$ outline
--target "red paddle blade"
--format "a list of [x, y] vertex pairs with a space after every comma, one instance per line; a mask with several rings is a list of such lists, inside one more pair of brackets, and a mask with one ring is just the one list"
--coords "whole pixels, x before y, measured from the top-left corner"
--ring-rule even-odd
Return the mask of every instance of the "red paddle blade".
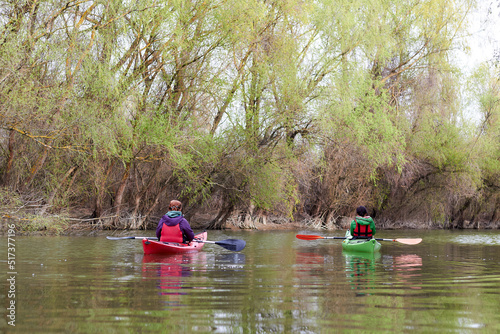
[[400, 243], [410, 245], [414, 245], [419, 244], [422, 240], [422, 238], [408, 239], [403, 239], [399, 238], [401, 239], [395, 239], [395, 241]]
[[302, 235], [298, 234], [300, 235], [296, 235], [296, 238], [303, 240], [310, 240], [323, 239], [324, 237], [316, 235]]

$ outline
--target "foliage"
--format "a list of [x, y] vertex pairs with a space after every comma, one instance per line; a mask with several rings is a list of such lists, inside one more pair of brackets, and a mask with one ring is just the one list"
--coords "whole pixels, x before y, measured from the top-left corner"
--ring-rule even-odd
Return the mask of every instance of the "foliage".
[[[43, 193], [43, 207], [38, 214], [56, 213], [66, 208], [85, 207], [92, 218], [112, 217], [107, 223], [114, 227], [141, 228], [174, 197], [182, 199], [190, 216], [209, 207], [217, 211], [210, 227], [220, 228], [232, 213], [240, 210], [249, 215], [279, 214], [294, 219], [303, 215], [323, 218], [326, 225], [344, 215], [351, 215], [355, 205], [364, 204], [386, 220], [412, 216], [458, 227], [464, 219], [497, 219], [499, 161], [498, 76], [483, 68], [476, 75], [468, 96], [460, 96], [460, 74], [451, 57], [454, 48], [462, 47], [461, 38], [467, 31], [467, 18], [475, 2], [367, 0], [341, 1], [170, 1], [162, 0], [133, 2], [113, 1], [75, 1], [1, 2], [0, 53], [0, 125], [3, 136], [0, 166], [3, 185], [23, 194], [35, 190]], [[477, 99], [481, 116], [478, 124], [467, 120], [464, 99]], [[133, 223], [121, 218], [132, 214]]]

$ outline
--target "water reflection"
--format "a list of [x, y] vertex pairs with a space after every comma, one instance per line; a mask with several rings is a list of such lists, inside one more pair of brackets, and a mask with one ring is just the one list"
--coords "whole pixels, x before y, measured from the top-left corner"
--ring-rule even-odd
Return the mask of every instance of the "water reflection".
[[321, 280], [322, 273], [324, 272], [324, 265], [326, 261], [325, 255], [314, 252], [308, 251], [297, 251], [295, 257], [295, 261], [296, 265], [294, 269], [294, 275], [296, 279], [300, 284], [304, 288], [310, 288], [314, 290], [315, 288]]
[[[425, 242], [415, 245], [386, 244], [382, 249], [380, 259], [344, 253], [338, 242], [309, 242], [296, 240], [295, 233], [249, 232], [245, 235], [214, 231], [211, 236], [216, 240], [232, 237], [249, 240], [243, 253], [233, 253], [217, 247], [206, 247], [199, 253], [168, 256], [144, 256], [139, 242], [103, 242], [104, 237], [22, 237], [16, 238], [16, 301], [18, 320], [15, 331], [22, 333], [38, 332], [57, 333], [73, 332], [84, 333], [104, 332], [125, 333], [155, 332], [160, 333], [346, 333], [353, 332], [388, 333], [473, 332], [500, 333], [500, 246], [475, 244], [471, 241], [488, 234], [492, 239], [500, 237], [500, 231], [479, 233], [450, 231], [417, 231]], [[390, 238], [414, 235], [415, 231], [390, 231]], [[10, 327], [0, 319], [0, 333], [9, 333]], [[7, 259], [6, 248], [0, 248], [0, 258]], [[454, 242], [455, 238], [469, 241], [459, 244]]]
[[[297, 252], [296, 255], [296, 263], [301, 265], [322, 264], [325, 262], [325, 256], [317, 253], [311, 252]], [[301, 271], [300, 268], [299, 271]]]
[[416, 283], [412, 280], [417, 277], [421, 277], [422, 258], [415, 254], [408, 254], [406, 255], [399, 255], [394, 258], [394, 269], [396, 272], [396, 278], [405, 285], [409, 285], [409, 289], [421, 289], [421, 282]]
[[381, 256], [379, 252], [371, 253], [366, 253], [347, 251], [343, 250], [343, 254], [345, 261], [346, 275], [350, 283], [353, 290], [355, 290], [356, 296], [363, 296], [367, 294], [365, 291], [370, 289], [374, 289], [376, 282], [375, 271], [376, 267], [375, 262], [380, 259]]
[[479, 234], [475, 234], [473, 235], [464, 235], [458, 236], [452, 239], [455, 243], [463, 244], [478, 245], [500, 245], [500, 235], [491, 235]]
[[143, 274], [143, 278], [148, 279], [153, 278], [157, 278], [157, 287], [159, 290], [158, 294], [161, 295], [171, 295], [170, 296], [186, 294], [186, 292], [180, 290], [190, 288], [190, 287], [184, 285], [185, 278], [191, 276], [193, 271], [192, 266], [196, 264], [204, 266], [206, 265], [206, 255], [203, 251], [198, 253], [190, 253], [166, 255], [150, 254], [145, 254], [143, 257], [143, 265], [142, 270]]
[[241, 253], [229, 253], [227, 254], [220, 254], [215, 256], [215, 260], [217, 264], [221, 267], [234, 269], [242, 269], [246, 261], [245, 254]]

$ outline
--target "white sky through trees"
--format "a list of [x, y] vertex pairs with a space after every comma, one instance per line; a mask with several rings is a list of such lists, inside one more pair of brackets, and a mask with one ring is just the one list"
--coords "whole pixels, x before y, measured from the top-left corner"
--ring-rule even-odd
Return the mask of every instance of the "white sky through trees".
[[500, 48], [500, 1], [480, 0], [477, 12], [473, 14], [473, 20], [471, 20], [470, 52], [469, 59], [470, 65], [473, 67], [484, 61], [492, 61], [495, 52], [499, 52]]
[[[469, 34], [464, 42], [468, 46], [468, 50], [459, 49], [457, 56], [458, 65], [466, 75], [471, 75], [478, 66], [486, 62], [492, 65], [495, 60], [500, 62], [500, 0], [479, 0], [477, 8], [470, 14], [469, 23]], [[467, 91], [464, 91], [464, 96], [468, 96], [464, 102], [466, 110], [465, 116], [478, 123], [481, 121], [481, 115], [477, 101], [473, 101], [474, 97], [470, 96]], [[463, 85], [464, 89], [467, 85]]]

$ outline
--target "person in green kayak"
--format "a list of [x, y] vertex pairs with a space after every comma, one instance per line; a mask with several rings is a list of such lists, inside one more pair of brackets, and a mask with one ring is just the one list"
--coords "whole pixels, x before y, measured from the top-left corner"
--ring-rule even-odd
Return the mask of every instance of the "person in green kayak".
[[161, 219], [158, 224], [156, 231], [156, 235], [158, 240], [167, 242], [186, 243], [190, 243], [194, 238], [194, 233], [191, 228], [189, 223], [184, 217], [182, 213], [182, 203], [177, 200], [172, 200], [169, 205], [169, 210]]
[[371, 238], [375, 235], [376, 231], [374, 220], [368, 215], [367, 210], [364, 206], [359, 206], [356, 210], [357, 215], [351, 223], [349, 232], [352, 237], [356, 239], [357, 238], [367, 238], [365, 239]]

